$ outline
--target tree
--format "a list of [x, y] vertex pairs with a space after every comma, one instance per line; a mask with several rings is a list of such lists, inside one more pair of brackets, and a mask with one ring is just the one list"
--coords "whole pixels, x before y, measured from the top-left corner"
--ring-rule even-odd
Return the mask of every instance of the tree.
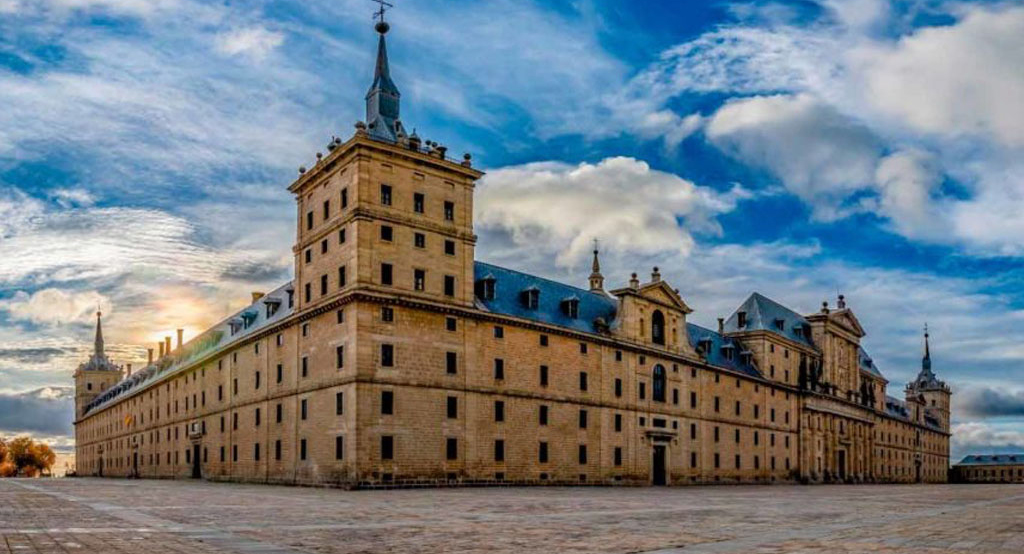
[[0, 452], [5, 455], [0, 457], [0, 477], [6, 477], [16, 475], [35, 476], [41, 474], [49, 473], [56, 460], [56, 455], [49, 446], [43, 443], [33, 441], [29, 436], [22, 436], [9, 441], [0, 448]]

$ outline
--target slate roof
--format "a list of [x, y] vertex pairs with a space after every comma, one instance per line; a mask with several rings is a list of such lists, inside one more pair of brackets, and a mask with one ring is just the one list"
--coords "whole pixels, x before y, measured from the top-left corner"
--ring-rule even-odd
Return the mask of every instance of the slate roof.
[[[706, 353], [705, 358], [709, 364], [754, 376], [759, 378], [760, 374], [752, 364], [743, 364], [741, 359], [742, 345], [736, 341], [711, 330], [692, 323], [687, 323], [687, 333], [689, 341], [692, 347], [697, 349], [702, 340], [711, 340], [711, 349]], [[727, 358], [723, 347], [733, 349], [733, 355], [731, 360]]]
[[908, 420], [909, 418], [909, 412], [906, 406], [906, 402], [897, 398], [887, 395], [886, 394], [885, 401], [886, 412], [891, 416], [901, 419]]
[[957, 465], [1020, 465], [1024, 464], [1024, 454], [1003, 454], [999, 455], [966, 455]]
[[872, 375], [882, 379], [885, 379], [884, 375], [880, 371], [871, 358], [863, 348], [859, 346], [858, 351], [858, 360], [860, 369]]
[[[808, 330], [799, 335], [795, 331], [796, 326], [804, 326], [805, 330], [810, 328], [806, 319], [796, 312], [770, 299], [759, 293], [753, 292], [725, 322], [724, 328], [727, 333], [757, 330], [768, 331], [784, 337], [795, 342], [813, 347]], [[739, 312], [746, 312], [746, 325], [742, 328], [738, 327]], [[781, 330], [777, 322], [781, 322]]]
[[[175, 352], [138, 371], [110, 388], [86, 406], [84, 414], [102, 408], [114, 400], [135, 390], [143, 390], [149, 385], [181, 370], [200, 358], [227, 349], [251, 335], [287, 317], [294, 309], [287, 304], [288, 291], [293, 286], [291, 282], [279, 287], [254, 303], [233, 314], [183, 345], [180, 352]], [[268, 319], [266, 305], [280, 299], [278, 310]], [[241, 323], [249, 321], [247, 326], [239, 326], [236, 332], [232, 334], [232, 322]]]
[[[606, 325], [612, 326], [617, 314], [618, 300], [605, 293], [586, 290], [524, 273], [477, 261], [474, 265], [475, 281], [479, 282], [486, 278], [493, 278], [495, 283], [495, 295], [493, 299], [485, 299], [477, 295], [478, 307], [487, 311], [559, 326], [582, 332], [597, 333], [600, 329], [594, 322], [601, 317]], [[537, 309], [528, 308], [522, 300], [521, 293], [530, 288], [539, 290], [539, 303]], [[562, 308], [562, 300], [578, 299], [578, 318], [570, 318]]]

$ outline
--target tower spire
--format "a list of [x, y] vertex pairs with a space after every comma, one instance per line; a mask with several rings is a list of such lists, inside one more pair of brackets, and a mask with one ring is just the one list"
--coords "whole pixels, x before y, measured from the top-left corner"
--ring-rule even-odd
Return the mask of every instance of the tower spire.
[[102, 335], [101, 318], [102, 314], [99, 308], [96, 313], [97, 320], [96, 325], [96, 330], [94, 344], [94, 356], [98, 359], [102, 359], [104, 356], [104, 340]]
[[603, 291], [603, 276], [600, 270], [598, 240], [594, 238], [594, 243], [592, 267], [592, 272], [589, 277], [590, 289], [592, 291]]
[[371, 0], [380, 4], [380, 9], [373, 14], [377, 22], [374, 28], [379, 35], [377, 55], [373, 82], [366, 96], [366, 122], [370, 136], [377, 139], [388, 141], [397, 141], [400, 134], [405, 134], [399, 119], [400, 92], [391, 78], [385, 36], [391, 27], [384, 19], [385, 11], [393, 5], [383, 0]]
[[922, 359], [922, 371], [931, 373], [931, 364], [929, 342], [929, 333], [927, 324], [926, 322], [924, 329], [924, 355]]

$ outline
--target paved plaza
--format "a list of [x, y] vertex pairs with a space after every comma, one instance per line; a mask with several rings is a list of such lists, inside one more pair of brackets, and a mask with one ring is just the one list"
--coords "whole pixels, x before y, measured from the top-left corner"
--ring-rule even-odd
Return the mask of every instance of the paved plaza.
[[101, 552], [217, 552], [274, 553], [468, 552], [749, 553], [787, 552], [1024, 553], [1024, 485], [734, 486], [671, 488], [487, 488], [360, 491], [181, 481], [78, 479], [0, 480], [0, 553]]

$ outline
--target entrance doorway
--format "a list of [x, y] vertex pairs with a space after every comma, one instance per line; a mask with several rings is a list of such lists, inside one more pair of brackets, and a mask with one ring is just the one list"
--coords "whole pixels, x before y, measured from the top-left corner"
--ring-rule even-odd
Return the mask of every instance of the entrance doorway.
[[658, 486], [663, 486], [667, 484], [666, 471], [666, 447], [663, 445], [654, 445], [653, 450], [652, 477], [652, 484]]
[[846, 450], [840, 450], [837, 452], [838, 456], [838, 476], [841, 481], [845, 481], [847, 477], [847, 471]]
[[201, 473], [200, 456], [200, 447], [198, 444], [194, 444], [192, 448], [192, 478], [198, 479], [202, 477]]
[[915, 460], [915, 482], [920, 483], [922, 482], [922, 471], [921, 464], [920, 460]]
[[98, 458], [98, 475], [99, 477], [103, 477], [103, 473], [104, 467], [103, 457], [102, 456]]
[[139, 476], [138, 463], [138, 452], [133, 452], [132, 472], [132, 476], [136, 478], [140, 477]]

